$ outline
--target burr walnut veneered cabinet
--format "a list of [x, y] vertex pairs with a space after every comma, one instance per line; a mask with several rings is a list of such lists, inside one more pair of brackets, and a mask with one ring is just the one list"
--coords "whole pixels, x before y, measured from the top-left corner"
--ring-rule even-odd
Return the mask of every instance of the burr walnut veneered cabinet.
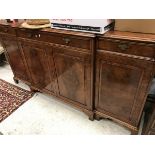
[[6, 55], [14, 74], [15, 83], [21, 80], [28, 84], [31, 90], [43, 92], [50, 94], [81, 110], [87, 114], [91, 120], [103, 118], [108, 118], [120, 123], [130, 129], [133, 133], [137, 133], [149, 86], [154, 74], [155, 43], [155, 36], [153, 35], [112, 31], [108, 32], [104, 35], [98, 35], [87, 33], [69, 31], [52, 29], [48, 28], [40, 30], [29, 30], [20, 27], [20, 23], [14, 24], [8, 24], [1, 22], [0, 25], [0, 39], [6, 51]]

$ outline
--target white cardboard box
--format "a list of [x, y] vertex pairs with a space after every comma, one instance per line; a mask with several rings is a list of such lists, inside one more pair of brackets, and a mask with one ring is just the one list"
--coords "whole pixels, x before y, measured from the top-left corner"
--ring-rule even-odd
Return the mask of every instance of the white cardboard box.
[[81, 31], [85, 32], [98, 33], [102, 34], [106, 32], [111, 29], [113, 20], [109, 19], [50, 19], [52, 29], [53, 28], [64, 29], [68, 30]]

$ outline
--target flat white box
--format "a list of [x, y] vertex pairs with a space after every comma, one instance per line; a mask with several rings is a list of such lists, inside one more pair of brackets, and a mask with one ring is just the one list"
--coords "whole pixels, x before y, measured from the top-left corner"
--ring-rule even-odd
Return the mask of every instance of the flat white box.
[[50, 19], [51, 24], [51, 28], [55, 28], [62, 29], [78, 31], [94, 33], [97, 33], [102, 34], [106, 32], [112, 28], [113, 24], [112, 24], [114, 20], [108, 19]]

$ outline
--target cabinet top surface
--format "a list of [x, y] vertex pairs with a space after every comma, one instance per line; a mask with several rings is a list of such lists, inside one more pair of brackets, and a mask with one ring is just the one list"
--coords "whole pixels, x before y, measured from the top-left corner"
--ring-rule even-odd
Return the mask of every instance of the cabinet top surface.
[[155, 42], [155, 34], [148, 34], [142, 33], [130, 32], [114, 31], [110, 31], [108, 32], [103, 35], [99, 35], [99, 37], [103, 38], [102, 37], [118, 39], [132, 40], [151, 42]]
[[[96, 34], [85, 32], [76, 31], [68, 30], [59, 29], [51, 28], [42, 28], [44, 29], [40, 29], [40, 31], [51, 33], [55, 33], [71, 35], [79, 36], [84, 37], [89, 37], [93, 38], [97, 36], [101, 38], [110, 38], [119, 39], [140, 41], [151, 42], [155, 42], [155, 34], [136, 33], [132, 32], [128, 32], [114, 31], [109, 31], [104, 34]], [[7, 26], [14, 28], [24, 28], [20, 26], [23, 22], [23, 19], [21, 23], [20, 21], [15, 23], [9, 23], [5, 21], [7, 20], [0, 20], [0, 25]]]
[[[42, 28], [44, 29], [40, 29], [40, 31], [48, 32], [51, 33], [49, 32], [53, 33], [57, 33], [64, 34], [73, 35], [85, 37], [91, 37], [91, 38], [95, 37], [95, 34], [90, 33], [86, 32], [75, 31], [67, 30], [58, 29], [52, 28]], [[12, 23], [8, 23], [4, 20], [0, 20], [0, 25], [7, 26], [14, 28], [24, 28], [20, 25], [24, 22], [23, 21], [21, 22]]]

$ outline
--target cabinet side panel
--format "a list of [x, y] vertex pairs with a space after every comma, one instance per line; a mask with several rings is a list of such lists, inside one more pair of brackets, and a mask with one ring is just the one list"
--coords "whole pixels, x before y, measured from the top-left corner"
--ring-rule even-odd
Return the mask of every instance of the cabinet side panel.
[[3, 38], [3, 43], [6, 50], [6, 54], [8, 58], [10, 65], [15, 75], [16, 76], [21, 79], [24, 80], [29, 81], [29, 79], [26, 68], [22, 55], [22, 54], [18, 46], [17, 41], [17, 40], [13, 38], [9, 38], [9, 37], [7, 38]]

